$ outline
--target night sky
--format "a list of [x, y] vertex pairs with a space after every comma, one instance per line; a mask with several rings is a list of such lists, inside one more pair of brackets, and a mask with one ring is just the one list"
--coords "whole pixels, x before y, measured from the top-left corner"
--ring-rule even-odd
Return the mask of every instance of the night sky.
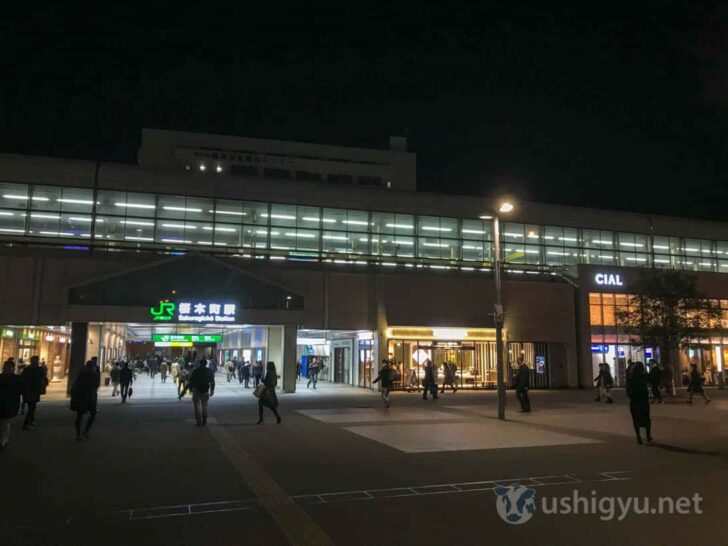
[[419, 190], [480, 195], [506, 191], [530, 200], [726, 220], [728, 160], [728, 8], [703, 2], [636, 2], [626, 11], [607, 3], [587, 2], [588, 7], [562, 9], [552, 2], [537, 2], [533, 8], [517, 2], [438, 2], [436, 8], [417, 2], [391, 2], [362, 7], [357, 3], [238, 2], [222, 8], [212, 3], [149, 5], [138, 11], [101, 1], [73, 7], [41, 7], [3, 24], [0, 39], [0, 151], [134, 162], [142, 126], [360, 146], [386, 147], [389, 134], [407, 134], [418, 157]]

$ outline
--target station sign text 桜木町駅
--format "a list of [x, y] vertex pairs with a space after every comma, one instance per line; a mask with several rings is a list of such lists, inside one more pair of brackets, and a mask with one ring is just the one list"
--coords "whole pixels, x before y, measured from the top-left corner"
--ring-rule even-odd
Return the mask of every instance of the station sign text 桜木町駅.
[[152, 321], [159, 322], [221, 323], [227, 323], [231, 324], [236, 322], [237, 314], [237, 304], [230, 302], [212, 302], [204, 301], [186, 300], [177, 302], [167, 301], [160, 301], [157, 307], [150, 307], [149, 311]]

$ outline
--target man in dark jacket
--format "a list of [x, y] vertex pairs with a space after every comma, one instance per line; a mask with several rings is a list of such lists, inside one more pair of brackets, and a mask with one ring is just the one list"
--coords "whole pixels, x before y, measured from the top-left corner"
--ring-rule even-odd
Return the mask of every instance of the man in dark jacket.
[[[84, 367], [79, 373], [71, 389], [71, 401], [70, 406], [71, 410], [76, 412], [75, 427], [78, 441], [89, 438], [89, 431], [95, 419], [97, 408], [97, 391], [100, 385], [100, 372], [94, 360], [89, 360]], [[81, 431], [82, 421], [83, 417], [86, 413], [90, 413], [82, 436]]]
[[516, 396], [521, 406], [520, 412], [529, 412], [531, 411], [528, 393], [530, 382], [530, 370], [527, 364], [521, 359], [520, 364], [517, 370], [514, 382], [514, 387], [516, 392]]
[[388, 360], [384, 359], [382, 360], [383, 365], [373, 383], [381, 382], [381, 395], [387, 409], [390, 407], [390, 401], [389, 394], [393, 384], [394, 376], [394, 370], [392, 369]]
[[18, 415], [20, 404], [20, 397], [22, 389], [22, 385], [19, 377], [15, 373], [15, 361], [9, 360], [3, 364], [2, 371], [0, 375], [0, 453], [4, 450], [9, 441], [11, 423], [13, 418]]
[[30, 365], [25, 368], [20, 376], [22, 385], [23, 399], [28, 407], [23, 426], [23, 430], [30, 430], [34, 428], [34, 422], [36, 406], [40, 399], [41, 395], [44, 391], [48, 382], [47, 378], [39, 364], [39, 356], [32, 356], [30, 359]]
[[121, 369], [119, 373], [119, 379], [121, 387], [121, 391], [122, 403], [125, 403], [127, 398], [129, 389], [131, 384], [133, 380], [133, 375], [132, 371], [129, 367], [128, 362], [124, 362]]
[[214, 395], [215, 381], [213, 370], [208, 369], [206, 360], [204, 358], [200, 360], [197, 368], [193, 370], [183, 391], [179, 396], [180, 401], [186, 392], [187, 388], [191, 389], [196, 425], [201, 426], [206, 425], [208, 413], [208, 402], [210, 397]]

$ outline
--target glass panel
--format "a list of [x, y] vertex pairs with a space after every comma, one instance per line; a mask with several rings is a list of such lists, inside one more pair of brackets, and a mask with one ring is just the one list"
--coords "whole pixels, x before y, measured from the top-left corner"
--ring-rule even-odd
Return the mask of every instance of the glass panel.
[[295, 205], [291, 205], [271, 204], [270, 221], [271, 226], [295, 227], [297, 223], [297, 211]]
[[24, 185], [4, 183], [0, 183], [0, 195], [2, 195], [2, 200], [0, 201], [0, 205], [3, 209], [26, 210], [28, 206], [28, 198], [29, 190], [28, 186]]
[[388, 213], [372, 212], [372, 233], [377, 234], [394, 233], [394, 214]]
[[347, 224], [344, 223], [347, 218], [347, 212], [343, 209], [324, 208], [323, 211], [323, 215], [321, 220], [323, 228], [334, 230], [346, 230]]
[[492, 224], [490, 221], [474, 220], [462, 220], [461, 229], [461, 234], [463, 239], [482, 241], [483, 240], [492, 240]]
[[395, 250], [397, 256], [406, 257], [414, 257], [415, 253], [415, 238], [400, 235], [396, 235], [393, 239]]
[[126, 203], [126, 192], [99, 190], [97, 199], [99, 203], [97, 206], [97, 213], [100, 214], [125, 215], [126, 211], [125, 205]]
[[297, 227], [305, 229], [319, 229], [321, 225], [322, 212], [319, 207], [301, 206], [297, 206]]
[[482, 241], [466, 241], [468, 240], [462, 242], [462, 259], [469, 261], [484, 261], [484, 253], [483, 251], [484, 245]]
[[578, 242], [577, 230], [574, 228], [563, 228], [563, 235], [559, 239], [565, 247], [570, 247], [574, 248], [579, 247]]
[[65, 212], [76, 212], [90, 214], [93, 210], [94, 207], [93, 190], [89, 189], [68, 188], [64, 188], [62, 192], [62, 197], [60, 198], [61, 210]]
[[368, 211], [363, 211], [347, 210], [347, 217], [344, 221], [346, 228], [349, 232], [357, 232], [368, 233], [370, 227]]
[[268, 206], [266, 203], [252, 202], [243, 202], [243, 211], [245, 215], [244, 219], [245, 223], [250, 223], [258, 225], [268, 225]]
[[243, 209], [243, 204], [241, 201], [218, 199], [215, 202], [214, 209], [209, 209], [213, 211], [215, 221], [227, 223], [236, 223], [240, 224], [248, 220], [244, 220], [244, 218], [247, 214]]
[[324, 231], [322, 235], [322, 250], [329, 252], [346, 253], [352, 251], [352, 245], [350, 236], [345, 233], [332, 231]]
[[33, 186], [32, 188], [30, 206], [31, 210], [48, 211], [60, 211], [62, 194], [62, 187], [57, 187]]

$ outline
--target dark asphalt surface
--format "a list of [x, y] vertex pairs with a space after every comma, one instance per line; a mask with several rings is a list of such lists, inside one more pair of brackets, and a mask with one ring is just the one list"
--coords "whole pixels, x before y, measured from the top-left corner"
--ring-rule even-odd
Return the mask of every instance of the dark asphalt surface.
[[[320, 392], [280, 397], [284, 423], [277, 427], [270, 417], [263, 426], [256, 425], [257, 407], [252, 397], [214, 397], [209, 408], [214, 421], [257, 466], [262, 476], [275, 482], [288, 496], [305, 496], [293, 501], [336, 544], [676, 544], [728, 544], [728, 400], [727, 391], [710, 391], [715, 400], [710, 408], [674, 403], [670, 418], [655, 419], [656, 446], [638, 446], [630, 436], [604, 432], [601, 422], [630, 420], [623, 393], [616, 393], [617, 404], [595, 406], [588, 392], [561, 391], [532, 392], [534, 418], [551, 413], [580, 417], [594, 425], [590, 432], [557, 425], [529, 425], [536, 431], [560, 432], [593, 439], [600, 443], [535, 447], [407, 453], [344, 429], [348, 424], [327, 424], [297, 412], [302, 409], [382, 408], [378, 396], [321, 385]], [[103, 401], [90, 441], [76, 442], [72, 414], [64, 402], [44, 402], [39, 405], [36, 430], [21, 433], [19, 417], [14, 424], [10, 445], [1, 456], [0, 505], [0, 544], [148, 545], [217, 544], [286, 544], [286, 537], [255, 489], [235, 466], [209, 429], [194, 427], [190, 402], [135, 399], [125, 406]], [[494, 491], [425, 490], [400, 496], [356, 492], [401, 488], [543, 476], [570, 476], [574, 482], [536, 487], [537, 496], [558, 497], [574, 494], [606, 496], [703, 496], [702, 515], [629, 515], [622, 521], [601, 521], [598, 515], [549, 515], [538, 512], [524, 525], [509, 525], [497, 516]], [[427, 403], [415, 394], [397, 393], [393, 399], [392, 423], [397, 421], [397, 409], [410, 408], [451, 413], [458, 419], [486, 425], [491, 418], [475, 414], [495, 409], [494, 393], [458, 393]], [[601, 472], [627, 470], [629, 479], [604, 481]], [[312, 504], [312, 495], [346, 492], [323, 503]], [[420, 423], [443, 424], [441, 414]], [[509, 413], [509, 417], [526, 420], [532, 417]], [[509, 410], [515, 409], [515, 398], [510, 398]], [[375, 425], [385, 427], [391, 423], [379, 421]], [[447, 406], [473, 406], [453, 410]]]

